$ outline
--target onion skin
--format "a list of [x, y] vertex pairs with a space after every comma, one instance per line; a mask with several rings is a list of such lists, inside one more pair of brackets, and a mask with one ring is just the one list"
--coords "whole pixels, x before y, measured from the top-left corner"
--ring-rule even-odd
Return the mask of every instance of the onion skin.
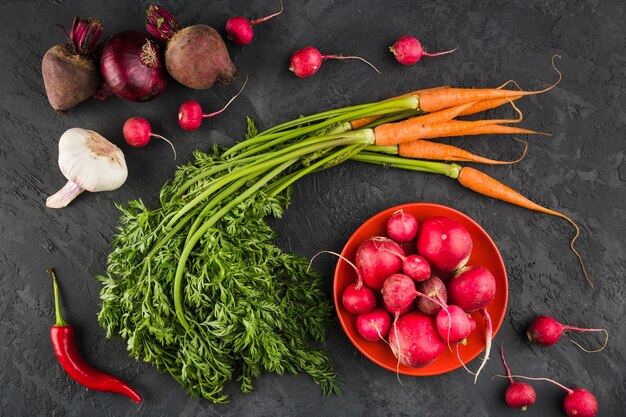
[[126, 31], [118, 34], [106, 42], [101, 54], [100, 69], [105, 82], [112, 93], [121, 98], [134, 102], [143, 102], [151, 100], [159, 96], [165, 88], [167, 81], [167, 75], [163, 63], [162, 54], [159, 46], [150, 35], [136, 31]]

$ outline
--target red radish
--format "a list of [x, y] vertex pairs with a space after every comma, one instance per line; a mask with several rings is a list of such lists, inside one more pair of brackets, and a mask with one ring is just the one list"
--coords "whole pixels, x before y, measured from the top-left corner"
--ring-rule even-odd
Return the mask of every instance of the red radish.
[[381, 73], [376, 67], [362, 57], [354, 56], [330, 55], [322, 55], [316, 47], [308, 46], [295, 52], [291, 58], [289, 70], [293, 72], [298, 78], [305, 78], [314, 75], [319, 69], [324, 59], [337, 59], [341, 60], [348, 59], [357, 59], [362, 61], [369, 65], [378, 73]]
[[430, 363], [440, 356], [446, 346], [445, 342], [441, 339], [436, 330], [435, 321], [434, 317], [425, 314], [420, 312], [412, 312], [399, 317], [395, 322], [389, 332], [389, 343], [394, 354], [400, 363], [412, 367], [422, 367]]
[[393, 313], [397, 312], [411, 305], [416, 296], [417, 292], [413, 280], [404, 274], [393, 274], [385, 280], [382, 290], [381, 290], [384, 303], [386, 307], [390, 308]]
[[596, 332], [605, 332], [605, 342], [601, 348], [593, 350], [586, 349], [576, 342], [572, 340], [573, 343], [585, 352], [598, 352], [603, 350], [606, 346], [608, 342], [608, 333], [606, 329], [583, 328], [566, 325], [560, 323], [554, 318], [547, 316], [540, 316], [533, 321], [528, 328], [526, 333], [529, 341], [541, 346], [551, 346], [558, 342], [558, 341], [565, 331]]
[[283, 5], [282, 0], [280, 2], [280, 10], [277, 12], [267, 16], [253, 20], [249, 20], [242, 16], [234, 16], [229, 19], [226, 24], [226, 31], [228, 39], [239, 45], [244, 46], [250, 43], [253, 38], [253, 31], [252, 27], [258, 24], [266, 21], [281, 14], [283, 11]]
[[392, 214], [391, 218], [388, 221], [386, 227], [388, 236], [392, 239], [399, 243], [403, 243], [411, 241], [417, 236], [418, 226], [418, 222], [415, 216], [406, 213], [402, 210], [398, 210]]
[[94, 18], [82, 19], [75, 17], [68, 37], [69, 42], [51, 47], [45, 54], [42, 60], [42, 73], [46, 95], [51, 106], [58, 111], [68, 110], [96, 93], [98, 88], [101, 83], [101, 79], [97, 63], [93, 60], [92, 52], [98, 41], [103, 31], [102, 22]]
[[436, 216], [428, 219], [420, 225], [417, 241], [418, 254], [424, 256], [429, 262], [433, 268], [445, 272], [450, 272], [462, 267], [466, 264], [469, 259], [473, 245], [471, 237], [467, 230], [459, 223], [447, 217], [441, 216]]
[[[446, 287], [442, 280], [435, 276], [433, 276], [425, 281], [418, 283], [416, 287], [418, 291], [445, 304], [448, 298]], [[426, 314], [433, 315], [437, 314], [441, 309], [440, 305], [426, 298], [421, 297], [416, 300], [416, 305], [420, 311]]]
[[549, 378], [536, 378], [519, 375], [513, 375], [510, 377], [535, 381], [544, 381], [549, 382], [563, 389], [568, 393], [564, 400], [563, 405], [565, 411], [568, 417], [594, 417], [598, 410], [598, 404], [594, 395], [590, 392], [582, 388], [571, 389]]
[[481, 266], [471, 266], [462, 268], [455, 273], [447, 284], [448, 301], [451, 304], [457, 305], [467, 312], [473, 312], [481, 310], [491, 303], [495, 297], [496, 289], [496, 283], [495, 279], [489, 270]]
[[[446, 308], [440, 310], [436, 317], [436, 324], [438, 333], [448, 344], [462, 342], [469, 336], [475, 327], [475, 322], [471, 318], [468, 313], [464, 312], [461, 308], [455, 305], [450, 305]], [[471, 324], [474, 322], [474, 326]]]
[[423, 257], [418, 255], [410, 255], [402, 259], [403, 259], [402, 268], [403, 272], [415, 281], [420, 282], [427, 280], [431, 275], [432, 271], [430, 265], [427, 260]]
[[414, 306], [414, 304], [413, 303], [401, 309], [394, 309], [387, 305], [386, 305], [383, 300], [383, 306], [386, 311], [395, 316], [395, 315], [400, 316], [405, 314], [413, 310]]
[[485, 268], [481, 266], [472, 266], [470, 267], [464, 267], [455, 273], [447, 284], [448, 298], [449, 302], [460, 307], [467, 312], [480, 311], [485, 320], [486, 340], [485, 355], [475, 375], [475, 383], [481, 371], [485, 366], [490, 354], [492, 337], [492, 321], [486, 308], [492, 302], [495, 297], [496, 291], [496, 284], [495, 279], [491, 273]]
[[415, 37], [409, 36], [403, 36], [397, 40], [395, 44], [389, 48], [398, 62], [404, 65], [412, 65], [418, 62], [423, 56], [432, 57], [440, 56], [454, 52], [457, 48], [450, 50], [431, 54], [424, 51], [420, 42]]
[[123, 127], [123, 134], [124, 138], [129, 145], [135, 147], [145, 147], [149, 142], [151, 137], [155, 137], [163, 140], [170, 144], [174, 153], [174, 159], [176, 159], [176, 151], [173, 144], [163, 136], [152, 133], [150, 124], [146, 119], [138, 117], [132, 117], [126, 121]]
[[347, 311], [354, 314], [358, 314], [367, 313], [375, 307], [376, 303], [376, 294], [369, 288], [362, 284], [362, 282], [356, 282], [356, 283], [349, 285], [344, 291], [342, 295], [342, 304]]
[[178, 116], [178, 120], [180, 125], [184, 130], [191, 131], [197, 130], [200, 126], [203, 118], [208, 118], [216, 116], [223, 112], [242, 92], [247, 82], [247, 77], [246, 80], [237, 94], [230, 99], [222, 109], [208, 114], [204, 114], [200, 104], [196, 101], [192, 100], [186, 101], [180, 105]]
[[516, 409], [525, 410], [530, 406], [534, 404], [536, 400], [536, 393], [534, 389], [530, 384], [522, 382], [515, 382], [511, 376], [511, 373], [505, 358], [504, 353], [503, 346], [501, 346], [501, 356], [510, 384], [505, 393], [505, 402], [511, 407]]
[[381, 236], [368, 239], [361, 243], [357, 249], [356, 258], [356, 266], [365, 284], [374, 290], [381, 290], [385, 279], [391, 275], [400, 272], [402, 268], [402, 261], [396, 254], [405, 255], [402, 248], [395, 241]]
[[175, 20], [172, 15], [161, 6], [151, 5], [146, 11], [148, 20], [146, 27], [147, 31], [159, 40], [167, 42], [165, 50], [165, 65], [170, 75], [180, 83], [190, 88], [199, 89], [206, 89], [211, 87], [215, 84], [228, 84], [234, 80], [236, 73], [236, 69], [229, 56], [225, 43], [218, 32], [210, 26], [200, 24], [185, 27]]
[[363, 336], [366, 340], [373, 341], [384, 340], [388, 333], [391, 325], [391, 318], [388, 312], [381, 308], [375, 308], [367, 313], [358, 316], [356, 322], [357, 329], [360, 335]]

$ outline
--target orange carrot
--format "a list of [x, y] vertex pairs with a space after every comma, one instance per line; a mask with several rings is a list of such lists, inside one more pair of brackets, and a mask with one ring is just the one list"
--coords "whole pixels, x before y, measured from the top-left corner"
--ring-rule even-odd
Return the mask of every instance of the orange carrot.
[[376, 145], [383, 146], [394, 145], [413, 141], [419, 139], [428, 139], [444, 137], [470, 135], [475, 135], [487, 133], [513, 133], [524, 134], [537, 133], [532, 131], [508, 126], [501, 126], [500, 123], [516, 123], [522, 120], [522, 115], [516, 107], [516, 109], [521, 116], [517, 119], [500, 119], [469, 121], [452, 120], [446, 123], [428, 124], [420, 122], [429, 115], [415, 117], [401, 122], [384, 124], [374, 128]]
[[465, 116], [474, 114], [478, 113], [498, 107], [507, 103], [512, 102], [522, 97], [521, 95], [502, 98], [489, 99], [475, 102], [464, 110], [459, 113], [458, 116]]
[[[350, 122], [352, 130], [356, 130], [378, 119], [381, 116], [371, 116], [368, 117], [357, 119]], [[384, 100], [385, 101], [401, 98], [409, 97], [413, 95], [419, 95], [427, 91], [435, 90], [439, 89], [450, 88], [446, 86], [442, 86], [440, 87], [436, 87], [414, 91]]]
[[520, 161], [525, 157], [528, 147], [527, 142], [524, 142], [526, 146], [522, 155], [517, 160], [511, 161], [502, 161], [486, 158], [469, 152], [455, 146], [424, 140], [416, 140], [416, 141], [405, 143], [398, 145], [398, 154], [403, 157], [418, 159], [436, 160], [445, 161], [460, 161], [499, 165], [510, 164], [516, 163]]
[[562, 74], [556, 67], [554, 63], [554, 58], [561, 56], [554, 55], [552, 63], [554, 70], [558, 73], [558, 77], [557, 81], [547, 88], [537, 91], [514, 91], [496, 88], [497, 89], [475, 89], [449, 88], [436, 90], [426, 91], [420, 94], [420, 109], [426, 112], [432, 112], [466, 103], [498, 98], [510, 98], [516, 96], [524, 96], [538, 94], [546, 92], [555, 87], [562, 80]]
[[579, 227], [570, 218], [559, 212], [541, 206], [533, 202], [514, 190], [478, 170], [468, 167], [463, 167], [458, 177], [458, 181], [464, 186], [478, 193], [513, 204], [532, 210], [563, 218], [571, 224], [575, 229], [575, 235], [570, 244], [571, 249], [578, 258], [580, 264], [584, 275], [589, 284], [593, 287], [593, 283], [588, 276], [581, 256], [575, 248], [574, 243], [580, 233]]

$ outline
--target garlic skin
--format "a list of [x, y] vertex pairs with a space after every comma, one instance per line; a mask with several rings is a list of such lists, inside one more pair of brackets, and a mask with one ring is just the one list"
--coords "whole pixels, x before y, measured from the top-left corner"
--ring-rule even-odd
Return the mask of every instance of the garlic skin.
[[97, 192], [114, 190], [118, 188], [126, 181], [128, 174], [124, 156], [121, 150], [115, 145], [96, 132], [80, 128], [71, 128], [62, 135], [59, 141], [59, 154], [58, 163], [61, 171], [68, 181], [64, 187], [46, 200], [46, 206], [52, 208], [64, 208], [83, 191]]

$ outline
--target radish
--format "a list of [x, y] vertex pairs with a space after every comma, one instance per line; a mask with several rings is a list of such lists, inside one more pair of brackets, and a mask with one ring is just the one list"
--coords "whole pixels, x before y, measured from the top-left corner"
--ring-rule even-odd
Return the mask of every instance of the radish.
[[413, 65], [419, 61], [423, 56], [430, 57], [435, 57], [451, 53], [457, 50], [459, 48], [455, 48], [451, 50], [431, 54], [424, 51], [420, 42], [415, 37], [409, 36], [403, 36], [396, 41], [394, 45], [389, 48], [398, 62], [404, 65]]
[[190, 88], [199, 89], [206, 89], [211, 87], [215, 84], [228, 84], [234, 80], [236, 73], [236, 68], [230, 58], [225, 44], [219, 33], [211, 27], [206, 25], [195, 25], [185, 27], [175, 20], [172, 15], [161, 6], [151, 5], [146, 11], [148, 20], [146, 27], [147, 31], [159, 40], [167, 42], [165, 52], [165, 63], [167, 70], [172, 77], [180, 83]]
[[354, 314], [358, 314], [367, 313], [375, 307], [376, 303], [376, 294], [369, 288], [362, 284], [363, 283], [359, 281], [346, 287], [342, 295], [342, 304], [347, 311]]
[[383, 301], [386, 307], [390, 308], [393, 313], [397, 312], [411, 305], [417, 294], [417, 292], [413, 280], [404, 274], [393, 274], [385, 280], [381, 291], [382, 293]]
[[365, 284], [372, 289], [377, 291], [382, 289], [385, 279], [392, 274], [399, 273], [402, 269], [402, 261], [396, 254], [404, 256], [405, 254], [402, 248], [394, 241], [385, 237], [378, 237], [370, 238], [361, 243], [357, 249], [356, 258], [356, 266]]
[[431, 267], [427, 260], [423, 257], [416, 254], [405, 256], [402, 255], [396, 251], [381, 248], [381, 250], [389, 252], [399, 257], [402, 261], [402, 272], [417, 282], [426, 281], [431, 275]]
[[511, 376], [511, 373], [505, 358], [503, 346], [501, 346], [501, 356], [510, 384], [505, 393], [505, 401], [510, 407], [522, 410], [526, 410], [530, 406], [534, 404], [536, 400], [536, 393], [534, 389], [530, 384], [522, 382], [515, 382]]
[[544, 381], [549, 382], [565, 390], [567, 393], [563, 403], [563, 407], [568, 417], [594, 417], [598, 410], [598, 404], [594, 395], [590, 392], [582, 388], [571, 389], [549, 378], [537, 378], [520, 375], [511, 375], [512, 378], [516, 378], [537, 381]]
[[391, 326], [391, 318], [388, 312], [381, 308], [375, 308], [367, 313], [361, 314], [357, 317], [356, 324], [359, 334], [367, 340], [372, 341], [377, 341], [385, 338], [387, 335]]
[[414, 304], [412, 303], [405, 307], [401, 309], [395, 309], [389, 306], [383, 301], [383, 306], [386, 311], [395, 316], [395, 315], [400, 316], [405, 314], [413, 310], [414, 308]]
[[266, 21], [281, 14], [284, 10], [282, 0], [280, 2], [280, 10], [270, 15], [260, 18], [252, 20], [249, 20], [242, 16], [234, 16], [229, 19], [226, 24], [226, 31], [228, 39], [237, 44], [243, 46], [247, 45], [253, 40], [253, 31], [252, 27], [258, 24]]
[[562, 324], [552, 317], [546, 316], [540, 316], [533, 321], [529, 326], [526, 333], [529, 341], [541, 346], [551, 346], [558, 342], [558, 341], [565, 331], [596, 332], [604, 332], [605, 336], [605, 340], [603, 345], [600, 349], [590, 350], [586, 349], [576, 342], [572, 340], [575, 345], [584, 351], [589, 353], [602, 351], [608, 343], [608, 333], [606, 329], [581, 328]]
[[420, 312], [411, 312], [400, 317], [396, 320], [389, 332], [389, 343], [394, 354], [400, 363], [412, 367], [422, 367], [430, 363], [440, 356], [446, 347], [445, 343], [438, 334], [436, 330], [435, 321], [434, 317], [425, 314]]
[[459, 307], [455, 305], [449, 305], [444, 309], [442, 308], [436, 317], [436, 324], [438, 333], [448, 344], [460, 342], [460, 343], [464, 344], [465, 339], [469, 336], [475, 327], [475, 323], [469, 314], [465, 312]]
[[291, 57], [289, 70], [293, 72], [298, 78], [305, 78], [314, 75], [319, 69], [324, 59], [337, 59], [341, 60], [350, 59], [357, 59], [362, 61], [369, 65], [378, 73], [381, 73], [375, 66], [363, 58], [356, 56], [328, 55], [322, 55], [318, 49], [312, 46], [308, 46], [295, 52]]
[[123, 127], [123, 134], [124, 138], [129, 145], [135, 147], [145, 147], [149, 142], [151, 137], [155, 137], [164, 140], [171, 145], [174, 155], [174, 159], [176, 159], [176, 151], [173, 144], [163, 136], [152, 133], [150, 124], [146, 119], [138, 117], [132, 117], [126, 121]]
[[398, 210], [392, 214], [386, 225], [387, 233], [390, 238], [399, 243], [403, 243], [411, 241], [417, 236], [418, 226], [418, 222], [415, 216], [406, 213], [402, 210]]
[[469, 312], [480, 311], [484, 317], [486, 326], [486, 340], [485, 355], [475, 375], [475, 382], [486, 363], [489, 358], [491, 348], [492, 334], [492, 322], [486, 307], [492, 302], [495, 297], [496, 291], [496, 284], [495, 279], [491, 273], [485, 268], [481, 266], [473, 266], [469, 267], [465, 267], [456, 272], [447, 284], [448, 299], [450, 303], [461, 307], [464, 311]]
[[178, 120], [180, 125], [184, 130], [191, 131], [197, 130], [200, 126], [203, 118], [208, 118], [216, 116], [223, 112], [242, 92], [247, 83], [247, 77], [246, 80], [238, 93], [231, 98], [222, 109], [208, 114], [204, 114], [200, 104], [196, 101], [192, 100], [188, 100], [181, 104], [178, 114]]
[[[435, 276], [433, 276], [425, 281], [417, 284], [417, 290], [426, 295], [440, 301], [440, 302], [446, 304], [448, 297], [446, 287], [442, 280]], [[441, 309], [440, 305], [426, 298], [421, 297], [416, 300], [416, 305], [420, 311], [426, 314], [433, 315], [437, 314]]]
[[473, 246], [471, 236], [463, 226], [457, 222], [447, 217], [441, 216], [434, 216], [421, 223], [418, 234], [417, 243], [418, 254], [424, 256], [434, 268], [443, 272], [450, 272], [462, 267], [468, 262]]

